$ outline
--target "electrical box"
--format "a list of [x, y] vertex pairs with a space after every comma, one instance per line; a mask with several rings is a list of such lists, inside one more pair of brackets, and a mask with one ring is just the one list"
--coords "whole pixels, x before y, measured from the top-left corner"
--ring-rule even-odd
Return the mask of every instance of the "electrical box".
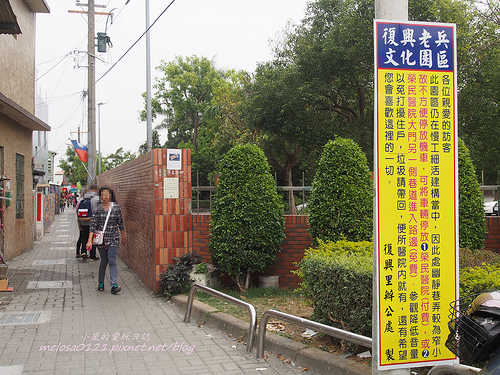
[[98, 52], [105, 52], [107, 51], [106, 44], [107, 46], [107, 41], [108, 39], [106, 33], [102, 32], [98, 32], [97, 35], [97, 46]]

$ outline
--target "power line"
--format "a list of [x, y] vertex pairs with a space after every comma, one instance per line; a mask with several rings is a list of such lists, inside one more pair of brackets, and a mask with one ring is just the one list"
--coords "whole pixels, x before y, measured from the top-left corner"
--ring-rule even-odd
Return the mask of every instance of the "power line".
[[59, 61], [43, 74], [36, 79], [35, 82], [42, 78], [63, 61], [65, 61], [63, 60], [71, 54], [72, 53], [67, 53], [69, 54], [64, 55]]
[[[65, 120], [56, 128], [52, 129], [53, 130], [50, 134], [50, 136], [46, 141], [44, 145], [32, 156], [36, 157], [37, 156], [39, 151], [46, 148], [49, 142], [63, 126], [69, 122], [74, 115], [78, 109], [79, 107], [81, 96], [80, 96], [77, 103], [73, 106], [73, 112], [67, 116]], [[82, 91], [80, 95], [83, 95]]]
[[127, 50], [106, 72], [98, 79], [94, 82], [94, 85], [107, 75], [128, 53], [146, 34], [155, 24], [163, 15], [170, 7], [175, 1], [176, 0], [172, 0], [169, 5], [165, 8], [155, 20], [145, 31]]

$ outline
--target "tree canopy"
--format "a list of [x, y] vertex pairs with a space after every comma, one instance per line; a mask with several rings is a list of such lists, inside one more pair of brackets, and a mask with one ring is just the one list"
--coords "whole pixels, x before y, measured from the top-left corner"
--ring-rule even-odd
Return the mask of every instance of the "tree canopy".
[[[336, 136], [353, 139], [365, 153], [370, 167], [373, 162], [374, 72], [373, 63], [373, 28], [374, 0], [317, 0], [309, 3], [303, 19], [298, 25], [289, 24], [275, 42], [273, 60], [259, 64], [254, 75], [234, 70], [221, 70], [205, 57], [178, 57], [170, 62], [162, 62], [157, 68], [160, 73], [154, 86], [153, 117], [163, 116], [160, 127], [168, 128], [168, 139], [163, 147], [187, 147], [193, 149], [193, 172], [202, 171], [205, 175], [215, 170], [218, 162], [227, 151], [236, 144], [253, 143], [260, 146], [280, 177], [289, 186], [292, 182], [291, 171], [298, 167], [314, 171], [317, 165], [323, 144]], [[496, 183], [498, 178], [497, 160], [500, 152], [500, 132], [495, 124], [498, 110], [500, 47], [497, 40], [500, 25], [499, 0], [482, 2], [482, 6], [467, 0], [409, 0], [409, 19], [417, 21], [457, 23], [458, 79], [458, 124], [459, 134], [467, 144], [478, 175], [485, 171], [485, 183]]]

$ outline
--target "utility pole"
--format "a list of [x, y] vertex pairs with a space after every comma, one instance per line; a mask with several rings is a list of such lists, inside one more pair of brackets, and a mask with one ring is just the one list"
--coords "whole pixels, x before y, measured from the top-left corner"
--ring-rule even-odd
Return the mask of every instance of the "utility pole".
[[87, 182], [89, 186], [93, 183], [96, 175], [96, 147], [95, 143], [96, 139], [95, 133], [96, 123], [95, 117], [96, 113], [95, 106], [96, 97], [95, 92], [95, 15], [95, 0], [88, 0], [88, 48], [87, 52], [88, 64], [88, 170], [89, 172]]
[[408, 0], [376, 0], [375, 5], [375, 19], [395, 20], [408, 21]]
[[98, 105], [98, 129], [99, 127], [98, 134], [98, 151], [99, 157], [98, 170], [98, 174], [101, 174], [101, 106], [108, 103], [104, 102], [100, 102], [96, 105]]
[[146, 151], [148, 152], [152, 150], [152, 121], [151, 98], [151, 76], [150, 41], [150, 33], [149, 29], [150, 25], [149, 14], [149, 0], [145, 0], [146, 6], [146, 63], [146, 98], [147, 132], [147, 144]]
[[[378, 285], [378, 262], [375, 262], [376, 256], [374, 256], [374, 261], [373, 300], [372, 333], [373, 344], [372, 347], [372, 375], [410, 375], [410, 369], [382, 370], [377, 370], [378, 362], [378, 331], [379, 319], [378, 312], [379, 308], [377, 295], [378, 291], [377, 283]], [[375, 0], [375, 19], [407, 21], [408, 19], [408, 0]], [[374, 213], [377, 209], [376, 205], [376, 199], [374, 199]], [[378, 235], [374, 229], [374, 236]], [[374, 237], [374, 243], [376, 243], [376, 239]]]

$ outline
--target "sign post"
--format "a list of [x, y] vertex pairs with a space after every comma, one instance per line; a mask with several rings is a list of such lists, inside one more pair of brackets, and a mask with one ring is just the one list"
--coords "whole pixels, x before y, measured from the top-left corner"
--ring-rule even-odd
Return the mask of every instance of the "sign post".
[[374, 20], [375, 48], [375, 157], [374, 300], [376, 308], [374, 315], [374, 372], [456, 363], [456, 356], [445, 347], [449, 303], [458, 298], [458, 186], [456, 40], [456, 25], [402, 21]]

